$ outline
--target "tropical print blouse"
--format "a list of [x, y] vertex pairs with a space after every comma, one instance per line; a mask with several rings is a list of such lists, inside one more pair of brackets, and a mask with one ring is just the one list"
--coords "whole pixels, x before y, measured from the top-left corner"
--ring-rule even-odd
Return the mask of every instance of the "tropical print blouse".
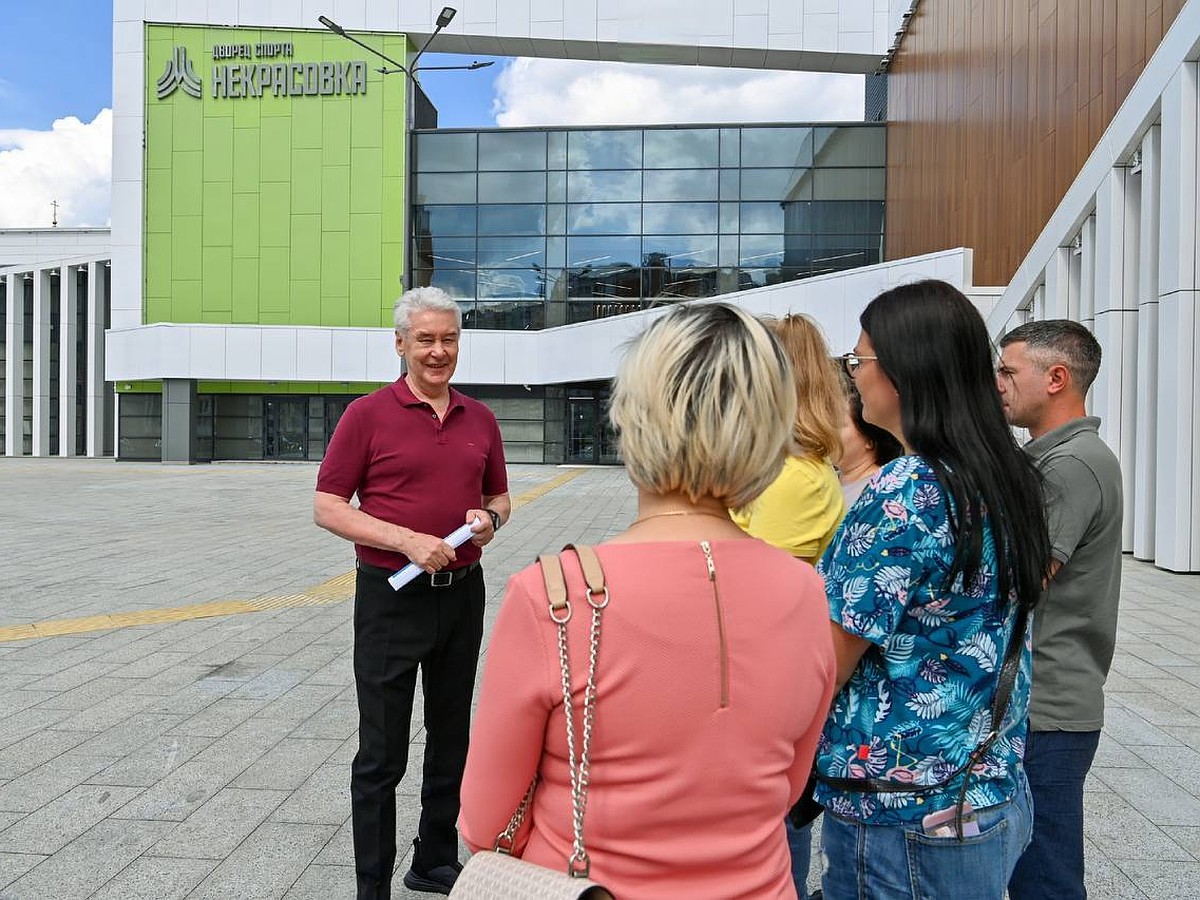
[[[947, 499], [932, 468], [919, 456], [903, 456], [882, 467], [853, 506], [817, 568], [824, 578], [833, 621], [872, 644], [835, 700], [818, 746], [816, 767], [820, 774], [840, 778], [875, 778], [918, 785], [938, 783], [962, 766], [990, 731], [991, 701], [1015, 617], [1016, 603], [998, 607], [996, 548], [990, 526], [986, 527], [982, 563], [971, 582], [944, 583], [954, 556]], [[1021, 668], [1005, 718], [1004, 733], [974, 770], [967, 796], [976, 809], [1003, 803], [1013, 796], [1025, 741], [1031, 655], [1027, 636]], [[962, 782], [961, 777], [943, 789], [921, 793], [867, 793], [840, 791], [818, 784], [816, 798], [834, 815], [868, 824], [895, 825], [916, 823], [927, 813], [955, 804]]]

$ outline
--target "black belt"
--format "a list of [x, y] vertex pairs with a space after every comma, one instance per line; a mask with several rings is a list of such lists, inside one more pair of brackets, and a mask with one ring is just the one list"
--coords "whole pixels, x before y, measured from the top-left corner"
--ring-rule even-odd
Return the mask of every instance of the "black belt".
[[[476, 561], [462, 567], [450, 570], [443, 570], [432, 573], [423, 572], [397, 592], [402, 593], [417, 590], [448, 587], [464, 579], [480, 567], [480, 563]], [[387, 579], [394, 574], [393, 570], [367, 564], [359, 561], [357, 565], [358, 570]]]

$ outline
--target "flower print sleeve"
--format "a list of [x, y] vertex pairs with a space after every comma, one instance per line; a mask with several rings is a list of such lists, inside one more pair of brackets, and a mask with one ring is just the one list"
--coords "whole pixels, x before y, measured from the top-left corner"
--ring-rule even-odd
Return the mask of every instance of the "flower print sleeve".
[[846, 631], [882, 647], [895, 631], [909, 605], [911, 587], [923, 580], [921, 576], [929, 567], [926, 551], [930, 543], [939, 543], [945, 536], [945, 523], [936, 515], [943, 504], [934, 472], [918, 456], [904, 456], [888, 464], [874, 477], [847, 517], [835, 539], [822, 558], [818, 570], [824, 578], [833, 621]]

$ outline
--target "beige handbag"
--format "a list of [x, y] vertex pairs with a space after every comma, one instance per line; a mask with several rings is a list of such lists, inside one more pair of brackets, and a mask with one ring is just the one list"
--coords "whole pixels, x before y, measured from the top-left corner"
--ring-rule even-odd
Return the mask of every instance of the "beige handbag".
[[536, 775], [505, 830], [496, 839], [492, 852], [478, 852], [470, 857], [449, 895], [462, 900], [497, 900], [501, 898], [524, 898], [536, 900], [614, 900], [613, 895], [605, 888], [589, 880], [590, 862], [583, 840], [583, 825], [589, 777], [590, 751], [597, 695], [595, 677], [602, 614], [610, 599], [601, 565], [592, 547], [568, 545], [563, 550], [575, 550], [587, 585], [587, 602], [592, 612], [588, 677], [585, 694], [582, 743], [578, 759], [575, 752], [576, 738], [572, 710], [572, 696], [566, 626], [572, 614], [560, 557], [556, 555], [539, 556], [549, 604], [549, 614], [557, 627], [572, 799], [573, 848], [564, 873], [511, 856], [513, 841], [528, 812], [537, 783]]

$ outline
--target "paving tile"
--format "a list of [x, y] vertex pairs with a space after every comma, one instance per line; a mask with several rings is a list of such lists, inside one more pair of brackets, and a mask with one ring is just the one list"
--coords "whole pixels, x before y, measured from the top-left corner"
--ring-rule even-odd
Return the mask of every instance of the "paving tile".
[[337, 686], [316, 684], [300, 683], [282, 696], [263, 707], [258, 715], [263, 718], [280, 720], [296, 727], [318, 713], [336, 698], [340, 690]]
[[5, 748], [15, 743], [54, 725], [70, 715], [70, 710], [55, 709], [38, 706], [17, 712], [0, 720], [0, 748]]
[[123, 723], [132, 716], [141, 712], [153, 702], [153, 698], [124, 692], [95, 704], [85, 709], [76, 711], [55, 726], [69, 730], [105, 731]]
[[259, 711], [265, 705], [263, 700], [235, 699], [224, 697], [208, 704], [201, 710], [178, 724], [174, 730], [180, 734], [199, 735], [219, 737], [224, 735]]
[[297, 726], [291, 733], [293, 737], [336, 739], [342, 741], [352, 736], [357, 737], [358, 717], [356, 704], [337, 700], [329, 703], [318, 712]]
[[338, 830], [333, 826], [284, 823], [267, 823], [262, 825], [216, 868], [189, 896], [189, 900], [242, 900], [247, 897], [263, 900], [283, 897]]
[[[353, 866], [314, 865], [307, 867], [295, 883], [284, 896], [284, 900], [354, 900], [356, 893], [355, 871]], [[397, 878], [397, 888], [401, 883]]]
[[16, 899], [16, 894], [6, 889], [8, 885], [15, 881], [46, 859], [48, 856], [37, 854], [27, 854], [0, 852], [0, 900]]
[[339, 748], [339, 742], [334, 740], [284, 738], [242, 773], [234, 782], [235, 787], [296, 790]]
[[171, 734], [160, 736], [121, 758], [90, 778], [89, 783], [151, 787], [214, 742], [212, 737]]
[[1188, 852], [1195, 861], [1200, 861], [1200, 827], [1192, 826], [1173, 826], [1165, 825], [1160, 827], [1161, 831], [1177, 845]]
[[8, 889], [15, 897], [50, 898], [57, 900], [85, 900], [139, 856], [171, 826], [164, 823], [154, 822], [108, 822], [100, 822], [11, 885]]
[[184, 900], [191, 892], [217, 865], [217, 860], [167, 858], [144, 855], [132, 862], [109, 881], [93, 896], [92, 900]]
[[35, 812], [85, 782], [92, 776], [113, 763], [113, 758], [85, 757], [64, 754], [54, 758], [8, 782], [0, 788], [0, 809], [10, 812], [29, 813]]
[[140, 713], [128, 717], [116, 725], [109, 727], [78, 747], [74, 752], [113, 756], [123, 756], [136, 751], [146, 744], [156, 740], [162, 733], [170, 731], [180, 723], [181, 717], [165, 713]]
[[11, 780], [91, 739], [94, 735], [89, 732], [62, 731], [54, 729], [46, 729], [34, 733], [0, 750], [0, 777]]
[[[219, 760], [202, 761], [195, 758], [175, 769], [148, 789], [137, 793], [137, 797], [111, 814], [116, 818], [183, 821], [225, 786], [238, 773]], [[111, 790], [136, 790], [115, 787]]]
[[1191, 861], [1191, 854], [1177, 844], [1151, 820], [1143, 815], [1119, 794], [1105, 794], [1087, 793], [1085, 797], [1085, 834], [1099, 852], [1111, 858]]
[[81, 785], [47, 803], [0, 833], [0, 852], [50, 854], [56, 853], [137, 795], [139, 789], [133, 788]]
[[152, 848], [152, 854], [159, 856], [221, 860], [230, 855], [288, 796], [286, 791], [248, 790], [229, 787], [220, 790], [210, 799], [196, 809], [164, 839]]
[[1147, 896], [1156, 900], [1194, 900], [1197, 896], [1197, 886], [1200, 882], [1200, 863], [1192, 862], [1187, 863], [1144, 860], [1126, 860], [1120, 859], [1115, 862], [1122, 872]]
[[1113, 769], [1105, 769], [1099, 777], [1132, 807], [1152, 822], [1161, 825], [1200, 826], [1200, 801], [1185, 789], [1167, 780], [1161, 775], [1149, 769]]
[[1148, 896], [1126, 875], [1116, 863], [1104, 855], [1085, 839], [1085, 880], [1089, 900], [1149, 900]]
[[272, 821], [341, 825], [350, 811], [350, 774], [347, 768], [341, 765], [322, 765], [287, 798], [271, 816]]

